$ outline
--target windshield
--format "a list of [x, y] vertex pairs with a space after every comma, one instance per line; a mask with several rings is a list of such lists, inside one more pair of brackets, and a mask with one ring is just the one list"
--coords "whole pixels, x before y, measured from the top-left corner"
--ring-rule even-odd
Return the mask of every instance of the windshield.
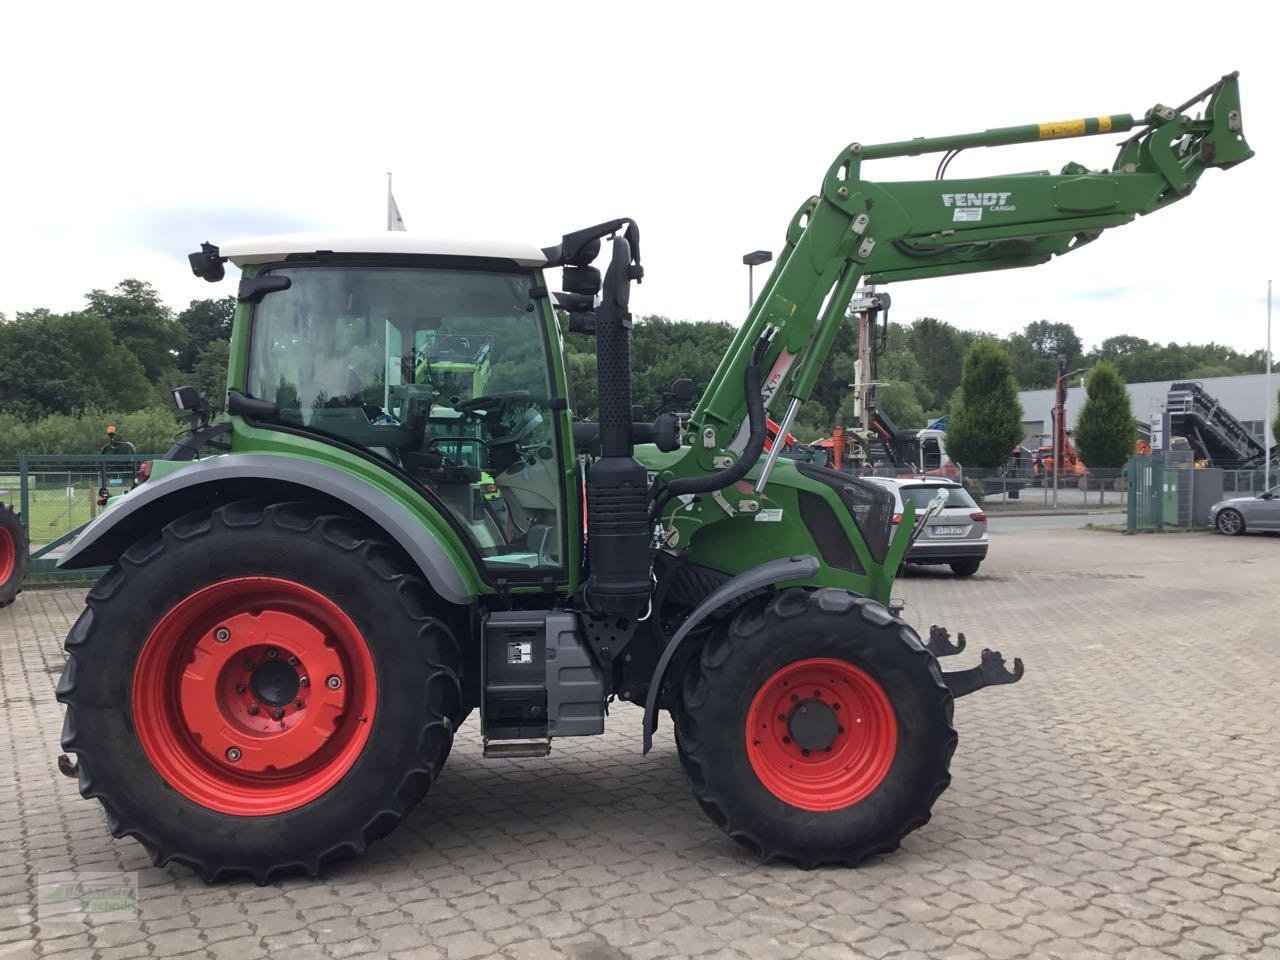
[[947, 494], [946, 508], [953, 508], [976, 509], [977, 505], [967, 492], [962, 487], [949, 485], [927, 486], [919, 486], [913, 485], [900, 487], [900, 494], [904, 504], [909, 500], [915, 504], [918, 512], [925, 510], [939, 490], [945, 490]]
[[561, 499], [543, 311], [529, 293], [535, 279], [529, 272], [365, 265], [290, 265], [269, 271], [290, 278], [290, 288], [266, 295], [254, 311], [246, 392], [278, 405], [280, 423], [336, 437], [358, 446], [409, 473], [442, 499], [488, 565], [497, 569], [558, 567], [562, 562]]

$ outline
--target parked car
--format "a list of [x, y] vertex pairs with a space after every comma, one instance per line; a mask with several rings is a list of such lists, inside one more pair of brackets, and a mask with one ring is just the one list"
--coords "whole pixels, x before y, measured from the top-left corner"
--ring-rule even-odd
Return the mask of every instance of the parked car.
[[916, 505], [917, 523], [921, 522], [930, 502], [941, 491], [947, 492], [946, 504], [939, 514], [929, 518], [906, 556], [906, 562], [914, 564], [948, 564], [957, 576], [968, 577], [977, 572], [988, 551], [987, 517], [962, 485], [957, 482], [937, 477], [927, 476], [904, 478], [866, 477], [871, 481], [890, 489], [896, 497], [894, 524], [900, 522], [906, 500]]
[[1215, 503], [1210, 509], [1209, 524], [1225, 535], [1234, 536], [1257, 531], [1280, 531], [1280, 485], [1254, 496], [1238, 497]]

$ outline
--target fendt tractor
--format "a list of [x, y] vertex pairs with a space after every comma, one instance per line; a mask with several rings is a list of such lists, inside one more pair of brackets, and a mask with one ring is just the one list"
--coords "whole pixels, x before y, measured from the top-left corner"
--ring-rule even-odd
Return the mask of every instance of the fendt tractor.
[[[601, 735], [612, 700], [640, 705], [646, 753], [663, 710], [672, 716], [678, 756], [698, 802], [719, 828], [767, 861], [850, 865], [897, 847], [950, 783], [954, 699], [1023, 674], [989, 649], [972, 668], [943, 673], [939, 659], [963, 648], [940, 626], [924, 639], [901, 619], [890, 590], [917, 522], [912, 504], [898, 526], [888, 491], [855, 477], [764, 452], [769, 416], [787, 433], [860, 286], [1041, 264], [1188, 195], [1207, 167], [1228, 168], [1248, 158], [1234, 74], [1178, 107], [845, 148], [791, 221], [776, 267], [709, 383], [676, 382], [666, 399], [691, 415], [632, 408], [630, 290], [643, 276], [638, 225], [628, 217], [565, 234], [557, 245], [435, 243], [401, 232], [366, 237], [286, 236], [202, 246], [190, 259], [196, 275], [217, 282], [229, 261], [240, 269], [224, 422], [209, 423], [206, 400], [192, 387], [174, 391], [194, 425], [137, 489], [118, 499], [72, 543], [62, 567], [109, 566], [65, 642], [69, 657], [56, 694], [66, 705], [63, 766], [105, 807], [113, 835], [137, 837], [158, 863], [183, 862], [207, 879], [317, 871], [393, 830], [441, 772], [459, 726], [476, 709], [485, 757], [544, 757], [556, 738]], [[862, 177], [868, 161], [1089, 135], [1126, 135], [1112, 169], [1022, 173], [951, 181], [873, 182]], [[575, 420], [562, 345], [565, 329], [595, 335], [600, 421]], [[545, 274], [563, 269], [555, 294]]]

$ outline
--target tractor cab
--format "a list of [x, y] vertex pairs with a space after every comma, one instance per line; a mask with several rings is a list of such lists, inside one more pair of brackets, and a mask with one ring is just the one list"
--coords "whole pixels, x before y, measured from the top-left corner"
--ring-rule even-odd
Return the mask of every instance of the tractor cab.
[[452, 245], [395, 235], [375, 238], [266, 238], [227, 245], [223, 253], [244, 271], [241, 301], [248, 301], [247, 364], [231, 373], [232, 389], [275, 408], [260, 424], [350, 446], [403, 474], [446, 507], [450, 518], [489, 569], [540, 570], [545, 576], [562, 567], [566, 554], [562, 465], [569, 459], [558, 438], [567, 434], [567, 411], [551, 399], [564, 395], [562, 362], [549, 346], [559, 338], [541, 281], [542, 252], [533, 247]]

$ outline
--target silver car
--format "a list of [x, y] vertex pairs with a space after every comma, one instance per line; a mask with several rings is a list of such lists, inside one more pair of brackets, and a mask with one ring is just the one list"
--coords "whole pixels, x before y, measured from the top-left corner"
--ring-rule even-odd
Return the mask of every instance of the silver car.
[[975, 574], [988, 553], [987, 517], [962, 485], [954, 481], [938, 477], [900, 478], [865, 477], [893, 491], [896, 498], [894, 524], [900, 523], [906, 500], [915, 503], [917, 523], [923, 518], [930, 502], [941, 490], [946, 492], [946, 503], [940, 513], [928, 519], [906, 556], [906, 562], [914, 564], [948, 564], [957, 576], [966, 577]]
[[1209, 523], [1221, 533], [1232, 536], [1255, 531], [1280, 531], [1280, 485], [1255, 496], [1237, 497], [1216, 503], [1210, 508]]

